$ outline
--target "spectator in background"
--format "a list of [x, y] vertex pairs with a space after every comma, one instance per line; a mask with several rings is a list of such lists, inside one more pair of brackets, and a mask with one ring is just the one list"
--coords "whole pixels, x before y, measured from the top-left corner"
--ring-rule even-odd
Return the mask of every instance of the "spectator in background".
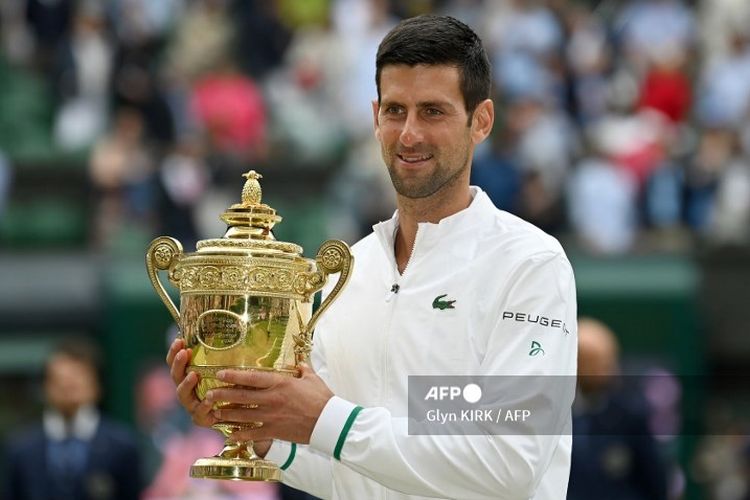
[[697, 149], [687, 165], [685, 177], [685, 219], [688, 225], [698, 234], [707, 234], [713, 214], [715, 198], [720, 180], [736, 157], [737, 152], [737, 135], [733, 129], [722, 126], [703, 130], [698, 140]]
[[279, 3], [265, 0], [246, 0], [239, 2], [233, 2], [230, 8], [232, 16], [242, 28], [237, 32], [235, 50], [237, 62], [245, 72], [255, 79], [260, 79], [264, 77], [271, 71], [281, 65], [285, 54], [293, 34], [281, 21], [279, 14]]
[[568, 500], [667, 500], [667, 474], [655, 440], [648, 429], [648, 412], [645, 401], [628, 391], [619, 375], [619, 345], [613, 332], [601, 322], [591, 319], [580, 319], [578, 323], [578, 392], [573, 408], [573, 447]]
[[174, 143], [177, 136], [176, 129], [176, 122], [181, 121], [180, 125], [187, 128], [191, 126], [190, 120], [175, 114], [181, 109], [173, 110], [168, 99], [168, 93], [159, 80], [159, 75], [153, 70], [154, 58], [148, 46], [127, 47], [123, 46], [119, 51], [114, 62], [115, 68], [113, 78], [113, 101], [116, 108], [129, 107], [137, 110], [144, 118], [145, 133], [161, 153]]
[[155, 2], [151, 0], [113, 0], [108, 3], [108, 8], [115, 32], [123, 47], [127, 49], [148, 47], [154, 49], [159, 49], [166, 40], [174, 26], [175, 22], [182, 17], [186, 0], [162, 0]]
[[8, 446], [6, 483], [3, 498], [10, 500], [137, 500], [142, 487], [140, 460], [134, 435], [126, 428], [105, 418], [95, 406], [100, 398], [99, 368], [100, 360], [98, 352], [92, 344], [82, 340], [70, 340], [58, 346], [47, 360], [44, 377], [45, 409], [41, 423], [24, 432], [13, 435]]
[[214, 180], [221, 185], [236, 186], [236, 180], [243, 170], [257, 166], [261, 162], [267, 159], [268, 151], [268, 124], [266, 106], [260, 87], [249, 77], [241, 73], [229, 57], [224, 57], [214, 64], [214, 69], [206, 73], [195, 81], [191, 90], [190, 107], [194, 120], [206, 139], [208, 154], [212, 156], [216, 167]]
[[595, 254], [619, 254], [627, 252], [634, 243], [637, 227], [637, 184], [635, 178], [626, 171], [621, 169], [593, 146], [591, 155], [579, 161], [568, 181], [568, 219], [580, 242], [585, 249]]
[[731, 126], [740, 125], [750, 111], [750, 27], [740, 28], [729, 31], [726, 37], [729, 41], [727, 51], [708, 60], [702, 71], [696, 105], [698, 118], [702, 125], [710, 127], [721, 123]]
[[685, 55], [680, 47], [668, 46], [653, 53], [653, 58], [649, 65], [642, 83], [638, 108], [654, 109], [666, 116], [672, 123], [677, 124], [684, 122], [690, 110], [692, 99], [692, 83], [684, 71]]
[[721, 243], [746, 244], [750, 241], [750, 163], [747, 156], [738, 156], [729, 163], [717, 186], [715, 204], [710, 223], [710, 233], [715, 240]]
[[232, 41], [235, 34], [235, 29], [229, 14], [226, 0], [197, 0], [190, 3], [184, 13], [177, 21], [173, 37], [166, 54], [169, 71], [178, 75], [180, 79], [191, 81], [199, 77], [211, 69], [215, 62], [229, 55]]
[[508, 2], [494, 2], [489, 7], [486, 30], [488, 34], [488, 44], [491, 48], [494, 80], [502, 92], [512, 97], [527, 94], [530, 87], [544, 96], [557, 101], [560, 82], [555, 70], [559, 65], [559, 49], [563, 40], [563, 33], [559, 22], [551, 10], [543, 2], [536, 0], [512, 0]]
[[475, 155], [473, 167], [471, 173], [471, 184], [479, 186], [483, 189], [498, 208], [515, 214], [519, 213], [519, 195], [521, 187], [521, 173], [519, 169], [515, 151], [512, 145], [512, 139], [506, 127], [496, 127], [501, 130], [492, 137], [489, 146], [480, 151]]
[[731, 38], [727, 35], [737, 31], [746, 31], [750, 26], [750, 3], [745, 0], [700, 0], [697, 4], [700, 23], [701, 53], [705, 55], [708, 63], [716, 57], [723, 58], [730, 50]]
[[[526, 123], [517, 143], [519, 164], [526, 177], [522, 192], [522, 202], [526, 209], [521, 215], [545, 229], [551, 231], [559, 230], [563, 222], [562, 203], [562, 193], [574, 156], [578, 153], [579, 145], [577, 133], [568, 118], [558, 106], [553, 106], [541, 96], [528, 95], [524, 99], [521, 105]], [[531, 208], [536, 204], [540, 208]]]
[[95, 3], [81, 3], [74, 15], [71, 32], [62, 40], [57, 50], [57, 72], [56, 89], [61, 99], [55, 123], [55, 140], [60, 147], [67, 150], [80, 149], [92, 145], [105, 128], [108, 121], [110, 84], [113, 68], [114, 47], [107, 31], [103, 7]]
[[339, 104], [346, 92], [344, 81], [356, 77], [347, 61], [349, 48], [343, 37], [328, 24], [324, 26], [311, 26], [298, 30], [291, 42], [285, 57], [285, 65], [270, 76], [267, 85], [267, 93], [275, 124], [274, 140], [280, 147], [282, 157], [295, 162], [298, 166], [328, 168], [337, 162], [337, 157], [347, 146], [348, 132], [344, 119], [351, 111]]
[[562, 191], [572, 158], [578, 147], [577, 135], [566, 116], [550, 100], [540, 88], [529, 88], [510, 102], [506, 114], [506, 124], [513, 139], [514, 157], [521, 175], [521, 182], [519, 204], [519, 215], [547, 232], [559, 230], [563, 221], [562, 202]]
[[26, 21], [26, 5], [23, 5], [19, 2], [0, 2], [0, 56], [6, 58], [9, 63], [21, 66], [30, 66], [34, 54], [34, 46], [35, 40]]
[[619, 37], [623, 54], [638, 74], [642, 74], [650, 62], [658, 58], [660, 53], [665, 51], [682, 50], [689, 53], [692, 48], [696, 37], [695, 19], [692, 11], [685, 6], [683, 0], [634, 0], [626, 3], [617, 20], [615, 28]]
[[565, 55], [570, 77], [572, 117], [583, 127], [603, 116], [607, 110], [608, 73], [613, 61], [613, 50], [608, 42], [606, 25], [597, 15], [580, 6], [572, 6], [566, 17], [569, 34], [565, 48]]
[[341, 114], [346, 130], [354, 144], [354, 149], [359, 148], [362, 142], [371, 140], [371, 101], [378, 97], [372, 73], [371, 61], [375, 58], [379, 43], [385, 35], [398, 21], [390, 11], [388, 0], [340, 0], [334, 3], [331, 14], [334, 31], [343, 50], [344, 66], [339, 75], [335, 75], [325, 83], [335, 95], [336, 114]]
[[210, 172], [204, 157], [203, 147], [199, 138], [186, 135], [164, 158], [159, 168], [158, 183], [161, 191], [159, 213], [159, 234], [169, 234], [181, 241], [186, 248], [193, 248], [199, 237], [195, 210], [210, 187]]
[[94, 146], [89, 163], [89, 175], [95, 190], [97, 201], [95, 209], [93, 241], [97, 247], [107, 247], [116, 239], [119, 230], [131, 222], [146, 223], [151, 213], [153, 201], [149, 193], [154, 169], [154, 160], [144, 137], [144, 122], [142, 114], [134, 108], [122, 108], [116, 112], [113, 129]]
[[51, 74], [58, 45], [69, 32], [71, 26], [76, 4], [75, 0], [26, 0], [26, 19], [29, 27], [34, 36], [36, 46], [35, 51], [36, 66], [44, 73]]

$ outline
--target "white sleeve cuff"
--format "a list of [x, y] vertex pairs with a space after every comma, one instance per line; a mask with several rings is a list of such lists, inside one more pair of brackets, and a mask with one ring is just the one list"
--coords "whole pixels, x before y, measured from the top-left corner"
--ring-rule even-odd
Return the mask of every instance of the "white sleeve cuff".
[[280, 467], [284, 466], [288, 461], [291, 466], [290, 458], [293, 460], [292, 451], [292, 444], [286, 441], [274, 440], [264, 458], [275, 463]]
[[334, 395], [326, 404], [313, 430], [310, 440], [310, 447], [329, 456], [332, 456], [338, 460], [340, 459], [340, 454], [347, 435], [357, 415], [362, 408], [348, 401]]

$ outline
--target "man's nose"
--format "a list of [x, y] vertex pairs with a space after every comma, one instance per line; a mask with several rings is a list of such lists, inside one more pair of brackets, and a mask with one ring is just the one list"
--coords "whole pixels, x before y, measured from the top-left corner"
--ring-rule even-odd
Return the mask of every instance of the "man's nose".
[[414, 113], [409, 113], [403, 123], [403, 125], [399, 139], [402, 145], [409, 147], [419, 144], [423, 141], [423, 131], [417, 115]]

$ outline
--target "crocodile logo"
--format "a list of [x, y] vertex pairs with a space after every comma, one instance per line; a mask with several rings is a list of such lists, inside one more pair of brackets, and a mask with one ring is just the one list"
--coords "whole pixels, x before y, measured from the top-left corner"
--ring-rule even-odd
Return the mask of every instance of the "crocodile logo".
[[433, 300], [432, 305], [433, 309], [445, 310], [446, 309], [456, 309], [453, 305], [457, 300], [441, 300], [448, 295], [444, 294], [437, 297]]

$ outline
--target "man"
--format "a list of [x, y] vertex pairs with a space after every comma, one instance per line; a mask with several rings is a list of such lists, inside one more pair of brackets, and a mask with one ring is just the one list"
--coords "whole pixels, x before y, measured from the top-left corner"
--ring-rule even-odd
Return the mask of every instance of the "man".
[[573, 410], [574, 449], [572, 457], [569, 500], [591, 500], [603, 498], [614, 500], [663, 500], [667, 498], [668, 474], [657, 443], [648, 426], [649, 413], [647, 401], [643, 400], [641, 391], [621, 383], [619, 364], [619, 344], [613, 331], [599, 320], [584, 318], [578, 321], [578, 370], [579, 374], [578, 393]]
[[99, 359], [97, 350], [87, 342], [75, 340], [65, 342], [56, 348], [46, 363], [44, 382], [46, 405], [42, 424], [14, 437], [9, 444], [7, 459], [7, 480], [4, 498], [11, 500], [136, 500], [142, 487], [139, 458], [134, 435], [124, 428], [104, 418], [95, 407], [100, 395], [98, 376]]
[[[198, 424], [209, 425], [219, 420], [265, 423], [261, 428], [236, 434], [238, 438], [255, 439], [258, 452], [284, 466], [284, 482], [324, 498], [447, 498], [564, 499], [568, 478], [571, 440], [569, 435], [408, 435], [407, 387], [409, 375], [575, 375], [575, 288], [570, 265], [557, 241], [517, 218], [496, 209], [483, 192], [468, 185], [473, 149], [489, 135], [494, 121], [489, 64], [479, 37], [464, 24], [450, 17], [423, 16], [403, 21], [386, 36], [379, 47], [376, 64], [377, 102], [373, 103], [375, 133], [397, 194], [398, 211], [391, 220], [375, 225], [374, 232], [352, 247], [356, 262], [350, 282], [317, 327], [311, 367], [302, 366], [300, 378], [281, 377], [271, 373], [226, 371], [219, 376], [238, 387], [214, 390], [202, 404], [194, 397], [195, 374], [184, 375], [190, 354], [178, 339], [167, 354], [180, 399]], [[213, 400], [258, 405], [254, 410], [211, 410]], [[559, 395], [564, 400], [559, 419], [569, 423], [572, 393]]]

